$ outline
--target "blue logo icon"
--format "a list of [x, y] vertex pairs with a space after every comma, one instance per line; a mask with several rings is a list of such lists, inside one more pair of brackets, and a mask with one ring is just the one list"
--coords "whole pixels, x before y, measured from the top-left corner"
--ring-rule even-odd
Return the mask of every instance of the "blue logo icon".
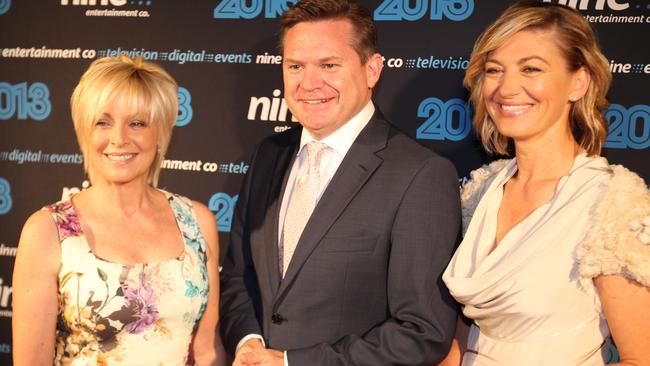
[[416, 21], [422, 19], [428, 12], [430, 20], [442, 20], [443, 17], [454, 21], [462, 21], [468, 18], [472, 13], [474, 9], [474, 0], [384, 0], [376, 9], [374, 13], [374, 19], [378, 21], [399, 21], [403, 20], [410, 21]]
[[231, 196], [223, 192], [218, 192], [211, 197], [209, 201], [208, 208], [215, 213], [215, 218], [218, 224], [218, 230], [221, 232], [230, 232], [231, 228], [232, 220], [234, 209], [239, 195]]
[[609, 108], [605, 113], [605, 117], [609, 123], [609, 134], [604, 146], [607, 148], [614, 148], [623, 149], [627, 148], [636, 149], [644, 149], [650, 147], [650, 106], [641, 104], [627, 108], [618, 104], [611, 104]]
[[177, 119], [175, 126], [181, 127], [186, 125], [190, 123], [192, 119], [193, 115], [193, 109], [191, 103], [192, 98], [189, 90], [183, 87], [178, 87], [178, 103], [179, 111]]
[[12, 198], [10, 194], [11, 187], [8, 181], [4, 178], [0, 178], [0, 215], [4, 215], [10, 211], [12, 207]]
[[49, 115], [51, 111], [51, 103], [49, 99], [49, 89], [46, 84], [40, 82], [36, 82], [30, 85], [25, 82], [14, 85], [4, 82], [0, 82], [0, 120], [7, 120], [15, 116], [20, 120], [32, 119], [39, 121], [46, 119]]
[[10, 9], [11, 5], [11, 0], [0, 0], [0, 15], [2, 15], [4, 14]]
[[0, 353], [5, 354], [10, 354], [11, 352], [11, 345], [7, 343], [4, 343], [0, 344]]
[[286, 11], [292, 5], [298, 2], [298, 0], [221, 0], [218, 5], [214, 8], [213, 14], [213, 18], [218, 19], [251, 19], [255, 18], [261, 14], [264, 7], [264, 18], [276, 18]]
[[417, 116], [426, 119], [417, 130], [416, 139], [443, 140], [459, 141], [467, 137], [471, 129], [472, 112], [468, 103], [458, 98], [454, 98], [444, 102], [437, 98], [431, 97], [422, 101], [418, 107]]

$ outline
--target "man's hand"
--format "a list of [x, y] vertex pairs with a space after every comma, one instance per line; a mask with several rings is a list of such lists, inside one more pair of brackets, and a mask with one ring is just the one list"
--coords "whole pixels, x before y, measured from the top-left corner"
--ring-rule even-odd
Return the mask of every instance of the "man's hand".
[[256, 349], [250, 352], [242, 353], [240, 360], [242, 366], [256, 365], [261, 366], [284, 366], [284, 353], [281, 351], [270, 349]]
[[253, 338], [248, 340], [244, 343], [242, 345], [237, 352], [235, 356], [235, 359], [232, 366], [240, 366], [245, 365], [241, 362], [241, 358], [243, 354], [251, 353], [258, 349], [265, 350], [264, 346], [260, 339]]
[[261, 366], [284, 366], [284, 353], [281, 351], [263, 348], [261, 342], [258, 340], [250, 340], [252, 341], [256, 341], [256, 344], [248, 345], [249, 341], [246, 342], [240, 349], [232, 366], [250, 366], [254, 365]]
[[247, 341], [241, 346], [236, 355], [233, 366], [249, 366], [253, 365], [264, 366], [268, 365], [273, 366], [284, 366], [284, 353], [281, 351], [270, 349], [265, 349], [261, 340], [254, 338]]

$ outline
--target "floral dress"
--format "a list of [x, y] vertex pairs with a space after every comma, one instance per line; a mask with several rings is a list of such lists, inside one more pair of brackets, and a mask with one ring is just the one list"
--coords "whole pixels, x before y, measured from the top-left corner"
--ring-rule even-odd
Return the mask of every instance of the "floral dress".
[[70, 198], [47, 207], [56, 222], [61, 248], [61, 266], [58, 276], [59, 311], [56, 332], [55, 365], [193, 365], [192, 341], [207, 302], [208, 292], [208, 283], [205, 242], [198, 225], [189, 199], [164, 192], [173, 211], [184, 241], [184, 252], [179, 257], [165, 261], [127, 265], [109, 262], [96, 257], [89, 246]]

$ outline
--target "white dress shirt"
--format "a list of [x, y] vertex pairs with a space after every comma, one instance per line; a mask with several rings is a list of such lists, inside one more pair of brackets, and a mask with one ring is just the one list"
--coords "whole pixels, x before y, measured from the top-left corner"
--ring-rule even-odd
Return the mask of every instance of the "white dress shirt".
[[[292, 166], [284, 194], [282, 200], [278, 223], [278, 245], [280, 242], [289, 200], [295, 188], [296, 180], [301, 174], [305, 174], [308, 168], [307, 153], [304, 147], [307, 143], [314, 141], [318, 141], [327, 145], [328, 147], [321, 160], [320, 171], [320, 182], [317, 192], [316, 203], [317, 203], [352, 145], [360, 133], [370, 120], [375, 111], [374, 104], [370, 100], [362, 110], [349, 121], [331, 134], [321, 140], [317, 140], [307, 129], [303, 128], [297, 156]], [[260, 335], [254, 334], [249, 334], [243, 338], [236, 347], [237, 351], [247, 341], [251, 339], [260, 339], [264, 345], [264, 340]], [[288, 366], [287, 354], [284, 350], [284, 365]]]
[[316, 205], [341, 163], [343, 159], [363, 128], [367, 125], [375, 110], [374, 104], [370, 100], [363, 109], [348, 122], [328, 136], [321, 140], [315, 139], [308, 130], [303, 128], [297, 156], [292, 166], [283, 197], [280, 210], [278, 224], [278, 243], [280, 243], [282, 232], [284, 225], [288, 203], [295, 188], [297, 177], [306, 174], [308, 167], [307, 150], [304, 148], [307, 143], [314, 141], [318, 141], [327, 145], [328, 147], [322, 156], [320, 168], [320, 183], [317, 192]]

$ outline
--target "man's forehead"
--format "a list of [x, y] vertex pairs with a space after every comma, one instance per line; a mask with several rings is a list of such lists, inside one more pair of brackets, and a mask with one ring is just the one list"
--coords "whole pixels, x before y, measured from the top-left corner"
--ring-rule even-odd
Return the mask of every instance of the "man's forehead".
[[353, 27], [349, 21], [345, 19], [327, 19], [329, 20], [309, 21], [302, 22], [297, 24], [288, 30], [283, 40], [283, 49], [285, 54], [294, 52], [303, 52], [306, 50], [312, 50], [316, 51], [321, 47], [338, 44], [346, 44], [353, 48], [354, 46]]
[[285, 32], [285, 41], [289, 36], [294, 37], [297, 35], [308, 32], [319, 33], [332, 33], [337, 35], [350, 37], [353, 35], [355, 28], [351, 21], [345, 18], [326, 18], [328, 19], [310, 20], [297, 23]]

